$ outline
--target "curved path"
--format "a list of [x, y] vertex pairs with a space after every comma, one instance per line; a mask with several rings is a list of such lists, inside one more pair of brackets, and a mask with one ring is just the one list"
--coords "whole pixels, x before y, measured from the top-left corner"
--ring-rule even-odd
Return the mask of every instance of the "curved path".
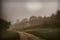
[[40, 38], [39, 38], [34, 35], [24, 32], [20, 32], [16, 31], [20, 34], [20, 40], [45, 40]]

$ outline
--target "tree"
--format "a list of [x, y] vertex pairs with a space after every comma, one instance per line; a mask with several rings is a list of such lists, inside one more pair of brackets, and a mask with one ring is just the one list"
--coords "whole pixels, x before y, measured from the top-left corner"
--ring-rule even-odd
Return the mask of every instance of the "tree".
[[43, 21], [44, 23], [44, 18], [40, 16], [38, 16], [38, 21], [39, 25], [42, 25]]
[[0, 21], [0, 26], [1, 30], [0, 28], [1, 32], [3, 30], [4, 31], [9, 28], [9, 27], [11, 24], [11, 23], [1, 18]]
[[60, 28], [60, 10], [58, 10], [56, 14], [56, 17], [57, 23], [56, 23], [59, 28]]
[[29, 20], [29, 24], [31, 24], [31, 26], [39, 24], [38, 23], [38, 17], [34, 16], [31, 16]]
[[59, 21], [60, 19], [60, 10], [58, 10], [56, 16]]
[[22, 19], [22, 20], [19, 25], [20, 25], [21, 28], [25, 28], [25, 27], [29, 26], [28, 20], [29, 19], [26, 18]]
[[30, 20], [36, 20], [38, 18], [36, 16], [32, 16], [31, 15]]
[[25, 18], [23, 19], [22, 19], [21, 23], [25, 23], [29, 21], [27, 20], [29, 19]]

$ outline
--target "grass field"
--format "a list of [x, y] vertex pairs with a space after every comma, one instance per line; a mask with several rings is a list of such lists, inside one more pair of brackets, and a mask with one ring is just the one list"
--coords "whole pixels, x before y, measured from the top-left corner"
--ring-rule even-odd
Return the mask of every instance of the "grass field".
[[30, 33], [38, 37], [48, 40], [58, 40], [59, 37], [60, 39], [59, 35], [60, 37], [59, 32], [59, 28], [29, 28], [31, 29], [27, 28], [29, 29], [22, 30], [28, 33]]

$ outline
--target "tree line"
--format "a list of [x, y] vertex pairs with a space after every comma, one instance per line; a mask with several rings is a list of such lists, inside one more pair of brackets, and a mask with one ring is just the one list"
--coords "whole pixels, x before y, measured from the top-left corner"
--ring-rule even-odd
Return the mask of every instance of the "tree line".
[[57, 14], [53, 14], [49, 17], [43, 16], [45, 17], [37, 16], [39, 17], [35, 16], [31, 16], [28, 20], [27, 18], [21, 19], [23, 20], [19, 22], [14, 24], [14, 25], [11, 26], [12, 29], [16, 29], [16, 30], [24, 28], [33, 27], [46, 28], [60, 28], [60, 10], [59, 10], [55, 13]]

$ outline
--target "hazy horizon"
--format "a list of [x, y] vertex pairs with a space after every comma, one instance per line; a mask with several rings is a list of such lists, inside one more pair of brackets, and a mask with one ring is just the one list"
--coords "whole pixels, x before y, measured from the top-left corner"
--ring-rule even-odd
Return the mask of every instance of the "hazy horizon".
[[[29, 18], [30, 16], [47, 16], [47, 17], [50, 16], [52, 13], [56, 13], [57, 10], [58, 10], [58, 0], [56, 0], [56, 2], [41, 2], [41, 4], [42, 5], [41, 8], [38, 11], [35, 12], [33, 11], [32, 12], [29, 10], [29, 6], [27, 10], [26, 6], [25, 6], [25, 2], [17, 2], [16, 0], [15, 2], [10, 2], [10, 1], [8, 2], [8, 1], [3, 1], [3, 3], [2, 3], [3, 5], [2, 5], [2, 8], [3, 10], [2, 11], [3, 11], [3, 18], [5, 18], [6, 20], [11, 21], [12, 23], [16, 21], [16, 19], [19, 19], [22, 20], [23, 18]], [[12, 1], [12, 0], [11, 0]], [[33, 9], [32, 10], [33, 10]], [[34, 10], [35, 10], [35, 9]]]

